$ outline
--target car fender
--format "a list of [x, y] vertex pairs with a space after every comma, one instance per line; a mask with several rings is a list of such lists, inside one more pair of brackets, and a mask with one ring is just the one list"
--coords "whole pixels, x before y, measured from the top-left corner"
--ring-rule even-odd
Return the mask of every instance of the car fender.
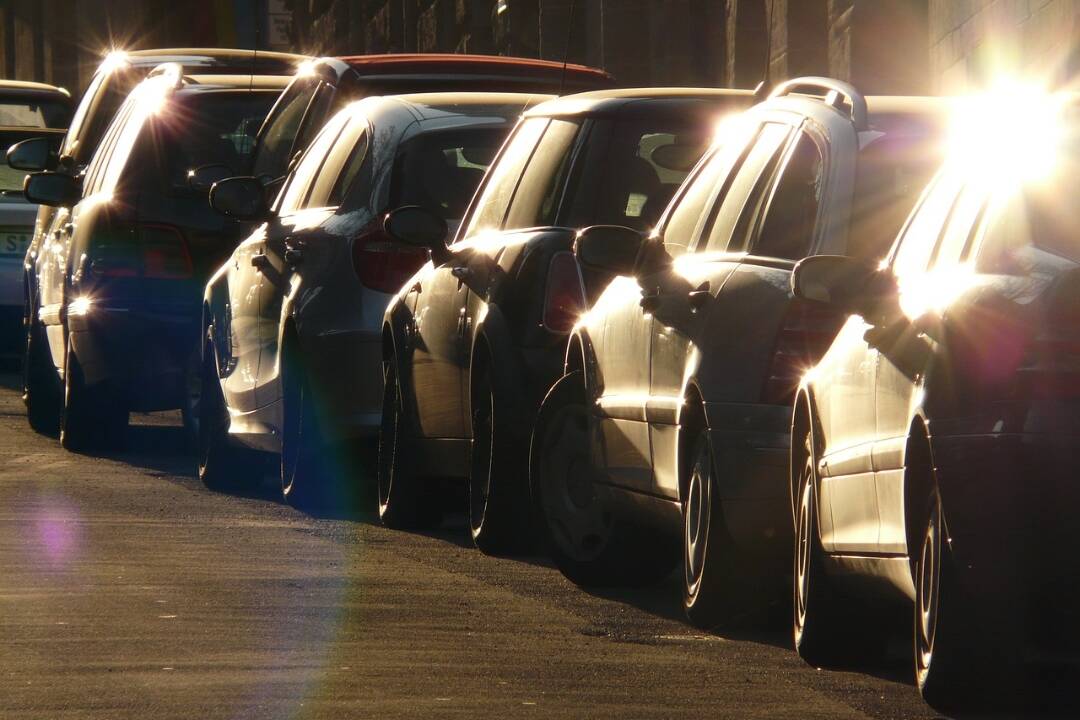
[[[469, 392], [465, 394], [467, 416], [471, 417], [472, 410], [471, 405], [473, 375], [477, 354], [486, 346], [491, 360], [488, 370], [492, 377], [493, 385], [506, 391], [521, 385], [525, 379], [521, 361], [517, 349], [512, 340], [509, 324], [500, 307], [496, 304], [485, 304], [484, 312], [473, 334], [469, 355]], [[513, 415], [518, 418], [527, 418], [536, 408], [530, 408], [529, 399], [531, 395], [526, 387], [523, 392], [504, 392], [505, 397], [511, 402]]]

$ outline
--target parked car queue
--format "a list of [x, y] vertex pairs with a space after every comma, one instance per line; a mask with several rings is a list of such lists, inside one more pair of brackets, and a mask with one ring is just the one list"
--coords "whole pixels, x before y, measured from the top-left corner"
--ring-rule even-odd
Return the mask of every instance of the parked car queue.
[[[34, 140], [11, 148], [10, 166], [36, 170], [25, 183], [26, 199], [49, 208], [27, 256], [26, 401], [32, 426], [43, 431], [58, 426], [65, 447], [83, 450], [120, 445], [129, 410], [180, 407], [197, 446], [199, 476], [213, 489], [247, 482], [274, 457], [286, 501], [311, 508], [348, 502], [357, 484], [331, 452], [332, 445], [377, 435], [378, 514], [392, 528], [432, 526], [461, 486], [473, 542], [486, 553], [525, 552], [539, 541], [567, 577], [581, 585], [650, 583], [680, 567], [685, 611], [693, 623], [709, 629], [791, 593], [795, 648], [811, 664], [847, 663], [880, 652], [895, 608], [910, 608], [916, 684], [936, 707], [962, 707], [1008, 685], [1032, 647], [1071, 648], [1076, 577], [1056, 559], [1074, 534], [1061, 508], [1071, 505], [1077, 385], [1075, 218], [1061, 191], [1075, 174], [1072, 105], [1035, 91], [981, 106], [958, 127], [955, 99], [869, 97], [835, 80], [801, 77], [765, 93], [687, 89], [603, 90], [557, 99], [535, 93], [479, 92], [460, 77], [427, 77], [423, 59], [407, 60], [418, 87], [387, 86], [394, 96], [371, 96], [356, 79], [367, 59], [302, 61], [295, 76], [192, 75], [182, 59], [151, 70], [108, 123], [85, 169]], [[504, 62], [508, 82], [524, 73], [553, 90], [555, 69], [532, 61]], [[611, 84], [599, 70], [573, 69], [585, 87]], [[237, 113], [195, 107], [233, 94]], [[184, 225], [214, 208], [215, 221]], [[455, 91], [399, 95], [407, 89]]]

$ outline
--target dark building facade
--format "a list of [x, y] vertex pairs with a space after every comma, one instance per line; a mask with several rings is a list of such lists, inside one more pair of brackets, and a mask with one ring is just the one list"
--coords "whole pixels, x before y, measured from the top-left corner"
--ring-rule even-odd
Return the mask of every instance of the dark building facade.
[[720, 85], [749, 87], [798, 75], [824, 74], [852, 81], [867, 93], [904, 93], [958, 92], [986, 82], [997, 71], [1040, 72], [1061, 81], [1075, 77], [1080, 0], [547, 0], [141, 0], [0, 0], [0, 76], [37, 79], [81, 89], [102, 51], [115, 46], [132, 47], [216, 45], [298, 50], [314, 54], [397, 52], [463, 52], [513, 54], [602, 66], [628, 85]]

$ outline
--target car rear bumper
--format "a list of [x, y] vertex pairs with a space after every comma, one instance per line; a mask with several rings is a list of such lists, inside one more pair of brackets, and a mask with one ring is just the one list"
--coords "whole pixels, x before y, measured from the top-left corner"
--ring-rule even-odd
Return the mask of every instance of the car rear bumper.
[[94, 305], [83, 315], [69, 315], [67, 319], [71, 346], [89, 384], [108, 383], [124, 394], [131, 409], [145, 411], [180, 408], [183, 402], [186, 372], [198, 349], [198, 318], [196, 313], [177, 314], [168, 312], [149, 313], [126, 308]]
[[736, 403], [706, 403], [705, 412], [713, 447], [726, 526], [733, 540], [742, 547], [776, 567], [786, 568], [790, 561], [792, 534], [789, 492], [789, 463], [791, 408], [786, 406]]

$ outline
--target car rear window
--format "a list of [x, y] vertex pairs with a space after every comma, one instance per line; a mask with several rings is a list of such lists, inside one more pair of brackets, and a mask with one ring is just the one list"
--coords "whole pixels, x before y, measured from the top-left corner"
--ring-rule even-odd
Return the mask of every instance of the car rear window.
[[0, 97], [0, 126], [13, 127], [44, 128], [66, 128], [71, 116], [70, 105], [63, 101], [56, 101], [44, 99], [6, 98]]

